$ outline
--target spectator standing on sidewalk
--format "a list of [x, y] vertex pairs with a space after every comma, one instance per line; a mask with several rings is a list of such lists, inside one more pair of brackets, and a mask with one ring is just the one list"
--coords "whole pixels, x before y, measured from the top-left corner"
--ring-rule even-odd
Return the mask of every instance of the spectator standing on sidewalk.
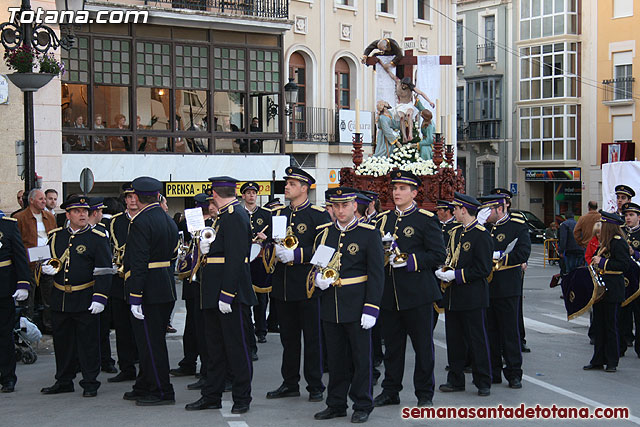
[[571, 212], [567, 212], [568, 219], [561, 223], [559, 229], [559, 256], [561, 259], [561, 273], [564, 275], [574, 270], [580, 266], [584, 265], [584, 250], [576, 241], [573, 233], [576, 226], [576, 222]]
[[573, 234], [576, 241], [580, 247], [586, 249], [593, 236], [594, 224], [598, 223], [601, 216], [598, 212], [598, 205], [596, 201], [588, 201], [588, 213], [580, 217], [576, 224]]

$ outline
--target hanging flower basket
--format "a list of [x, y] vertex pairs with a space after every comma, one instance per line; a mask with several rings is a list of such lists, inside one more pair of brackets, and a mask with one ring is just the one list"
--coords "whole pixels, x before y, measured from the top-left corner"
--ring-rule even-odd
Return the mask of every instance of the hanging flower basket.
[[44, 86], [51, 81], [56, 74], [46, 73], [10, 73], [12, 74], [7, 74], [7, 78], [16, 86], [24, 92], [33, 92], [38, 90]]

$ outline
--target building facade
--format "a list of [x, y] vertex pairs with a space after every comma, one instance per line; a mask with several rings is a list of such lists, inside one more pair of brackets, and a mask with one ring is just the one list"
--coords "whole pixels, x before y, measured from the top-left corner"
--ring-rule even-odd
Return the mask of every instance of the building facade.
[[511, 108], [513, 104], [512, 63], [509, 46], [513, 38], [512, 1], [490, 0], [467, 0], [458, 1], [456, 31], [456, 56], [457, 76], [456, 101], [458, 156], [458, 163], [465, 175], [468, 194], [479, 196], [488, 194], [493, 187], [509, 187], [513, 171], [511, 162], [512, 136], [512, 119]]

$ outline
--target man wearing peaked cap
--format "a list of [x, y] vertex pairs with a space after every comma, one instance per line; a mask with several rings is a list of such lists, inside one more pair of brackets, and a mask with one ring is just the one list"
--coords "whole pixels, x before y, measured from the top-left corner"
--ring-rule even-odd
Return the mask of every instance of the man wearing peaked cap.
[[379, 196], [376, 192], [368, 190], [359, 190], [360, 193], [367, 197], [371, 199], [371, 200], [366, 210], [365, 217], [366, 215], [366, 222], [370, 224], [375, 225], [376, 219], [380, 209], [380, 205]]
[[635, 198], [635, 191], [631, 187], [623, 184], [615, 186], [615, 190], [617, 205], [617, 213], [622, 216], [622, 205], [631, 201], [634, 196]]
[[[627, 348], [631, 346], [631, 342], [634, 341], [634, 349], [639, 358], [640, 356], [640, 300], [636, 297], [633, 301], [621, 309], [619, 321], [620, 337], [620, 354], [623, 356]], [[629, 245], [629, 251], [633, 260], [640, 261], [640, 205], [629, 201], [622, 206], [622, 210], [626, 223], [623, 230]], [[640, 286], [637, 282], [632, 284], [631, 280], [625, 288], [625, 299], [637, 292]], [[633, 326], [635, 322], [635, 337], [633, 333]], [[635, 265], [631, 265], [630, 270], [635, 269]]]
[[396, 405], [400, 403], [399, 393], [402, 388], [407, 336], [409, 337], [415, 350], [414, 387], [419, 406], [431, 406], [434, 394], [434, 361], [432, 328], [433, 320], [433, 302], [441, 299], [441, 293], [433, 271], [445, 261], [445, 250], [440, 227], [435, 215], [428, 211], [418, 208], [415, 199], [421, 182], [412, 172], [393, 170], [390, 177], [395, 210], [380, 213], [376, 225], [388, 246], [387, 252], [389, 263], [386, 270], [380, 313], [382, 336], [385, 341], [385, 374], [382, 383], [383, 391], [374, 400], [375, 406]]
[[267, 209], [273, 210], [274, 208], [279, 207], [284, 207], [279, 198], [274, 198], [270, 200], [263, 206]]
[[333, 210], [332, 208], [333, 204], [331, 201], [331, 196], [335, 193], [336, 189], [337, 188], [329, 188], [329, 189], [325, 191], [324, 195], [325, 199], [325, 203], [324, 204], [326, 209], [330, 216], [332, 221], [335, 221], [335, 218], [333, 214]]
[[233, 406], [231, 410], [233, 414], [246, 413], [250, 409], [253, 367], [249, 349], [249, 335], [253, 333], [251, 321], [251, 307], [258, 302], [252, 287], [249, 261], [252, 236], [249, 216], [236, 199], [236, 179], [226, 176], [210, 177], [213, 201], [219, 212], [212, 227], [217, 230], [213, 241], [201, 237], [199, 247], [206, 261], [201, 278], [202, 307], [204, 316], [208, 361], [206, 382], [201, 391], [202, 398], [185, 406], [186, 410], [220, 409], [222, 405], [221, 400], [225, 385], [225, 376], [228, 371], [233, 372], [232, 389]]
[[108, 298], [112, 272], [110, 247], [105, 234], [89, 225], [88, 218], [89, 202], [86, 196], [70, 197], [61, 207], [67, 212], [68, 227], [55, 229], [50, 232], [48, 242], [52, 257], [59, 260], [59, 269], [48, 263], [42, 264], [42, 273], [54, 277], [54, 285], [51, 295], [51, 305], [53, 325], [53, 336], [57, 368], [56, 373], [56, 384], [41, 390], [42, 394], [56, 394], [74, 391], [73, 382], [79, 362], [83, 378], [79, 384], [84, 390], [83, 397], [96, 397], [100, 383], [97, 379], [100, 369], [99, 332], [99, 313], [104, 310]]
[[490, 191], [490, 194], [495, 195], [493, 194], [503, 195], [507, 197], [508, 198], [513, 198], [513, 193], [509, 190], [505, 188], [501, 188], [497, 187], [499, 188], [495, 188]]
[[472, 360], [473, 382], [478, 389], [478, 395], [486, 396], [490, 395], [491, 379], [491, 368], [488, 347], [488, 338], [485, 326], [487, 309], [489, 302], [489, 290], [486, 278], [491, 271], [493, 246], [490, 235], [483, 226], [479, 225], [475, 216], [481, 204], [474, 197], [455, 192], [453, 203], [456, 220], [461, 224], [451, 231], [451, 257], [448, 261], [447, 269], [436, 270], [436, 275], [446, 287], [443, 302], [445, 308], [447, 351], [449, 370], [446, 383], [441, 385], [439, 389], [443, 392], [456, 392], [465, 390], [464, 368], [468, 346], [473, 356]]
[[357, 190], [356, 190], [356, 203], [357, 207], [356, 216], [360, 222], [368, 223], [367, 212], [369, 205], [374, 200], [365, 195]]
[[274, 266], [271, 297], [275, 304], [280, 326], [280, 334], [283, 350], [281, 371], [284, 382], [276, 389], [267, 393], [267, 399], [299, 396], [301, 340], [301, 331], [304, 339], [304, 374], [310, 401], [317, 402], [322, 401], [324, 388], [322, 381], [322, 362], [321, 330], [318, 295], [308, 288], [307, 277], [312, 267], [309, 263], [313, 254], [313, 246], [318, 227], [331, 222], [331, 218], [325, 209], [311, 204], [308, 198], [309, 189], [316, 180], [304, 170], [289, 166], [285, 171], [285, 196], [290, 202], [289, 206], [273, 210], [274, 216], [285, 216], [289, 235], [297, 240], [297, 246], [288, 248], [284, 247], [284, 242], [277, 242], [269, 258], [269, 266]]
[[[436, 214], [440, 223], [445, 247], [445, 251], [448, 259], [451, 255], [450, 240], [450, 231], [459, 224], [457, 223], [453, 214], [453, 206], [450, 201], [442, 200], [437, 200], [436, 205]], [[434, 329], [436, 325], [439, 315], [434, 306]], [[443, 309], [442, 300], [436, 302], [437, 307], [440, 309], [441, 314]]]
[[131, 184], [134, 191], [132, 196], [139, 210], [131, 220], [124, 258], [124, 275], [132, 316], [132, 325], [140, 360], [140, 371], [132, 390], [124, 395], [125, 400], [135, 400], [137, 406], [155, 406], [175, 403], [175, 395], [169, 376], [169, 363], [166, 342], [166, 329], [176, 298], [176, 294], [171, 265], [173, 259], [177, 256], [178, 232], [176, 224], [164, 211], [157, 201], [163, 183], [151, 177], [138, 177]]

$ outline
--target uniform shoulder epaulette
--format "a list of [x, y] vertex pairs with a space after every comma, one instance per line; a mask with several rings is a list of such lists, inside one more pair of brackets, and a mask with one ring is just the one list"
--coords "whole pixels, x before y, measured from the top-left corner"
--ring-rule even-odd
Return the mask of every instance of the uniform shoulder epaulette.
[[332, 222], [327, 222], [329, 223], [326, 223], [316, 226], [316, 230], [320, 230], [325, 228], [333, 224]]
[[6, 216], [3, 216], [2, 219], [5, 220], [17, 222], [17, 219], [15, 218], [10, 217]]
[[111, 219], [112, 217], [112, 220], [119, 216], [123, 215], [124, 213], [125, 212], [120, 212], [118, 213], [117, 213], [113, 215], [112, 215]]
[[486, 228], [483, 226], [479, 224], [475, 224], [477, 225], [475, 227], [482, 231], [486, 231]]
[[52, 234], [63, 229], [63, 227], [59, 227], [54, 229], [53, 229], [48, 232], [47, 234]]
[[459, 228], [463, 227], [463, 225], [462, 224], [458, 224], [451, 228], [452, 229], [448, 231], [451, 232], [458, 229]]
[[267, 212], [271, 213], [272, 211], [270, 209], [260, 206], [259, 205], [259, 209], [261, 209]]
[[515, 217], [519, 218], [524, 219], [524, 215], [522, 213], [518, 212], [512, 212], [510, 213], [512, 217]]
[[362, 223], [362, 222], [357, 225], [360, 227], [362, 227], [370, 230], [374, 230], [376, 229], [373, 225], [366, 223]]
[[430, 217], [433, 217], [434, 215], [433, 213], [427, 210], [423, 209], [419, 209], [419, 212]]
[[105, 237], [106, 239], [106, 235], [105, 233], [101, 231], [96, 229], [97, 228], [93, 228], [92, 231], [94, 233], [102, 237]]
[[386, 210], [386, 211], [381, 212], [378, 214], [377, 214], [376, 218], [380, 218], [380, 217], [384, 216], [390, 212], [391, 212], [390, 210]]
[[230, 205], [228, 208], [227, 212], [230, 214], [233, 214], [234, 213], [234, 209], [233, 205]]
[[320, 206], [316, 205], [313, 205], [312, 203], [311, 208], [321, 212], [326, 212], [326, 209]]
[[523, 224], [525, 224], [525, 221], [523, 219], [519, 218], [512, 217], [511, 220], [518, 223]]
[[614, 239], [620, 239], [622, 238], [618, 235], [614, 235]]

